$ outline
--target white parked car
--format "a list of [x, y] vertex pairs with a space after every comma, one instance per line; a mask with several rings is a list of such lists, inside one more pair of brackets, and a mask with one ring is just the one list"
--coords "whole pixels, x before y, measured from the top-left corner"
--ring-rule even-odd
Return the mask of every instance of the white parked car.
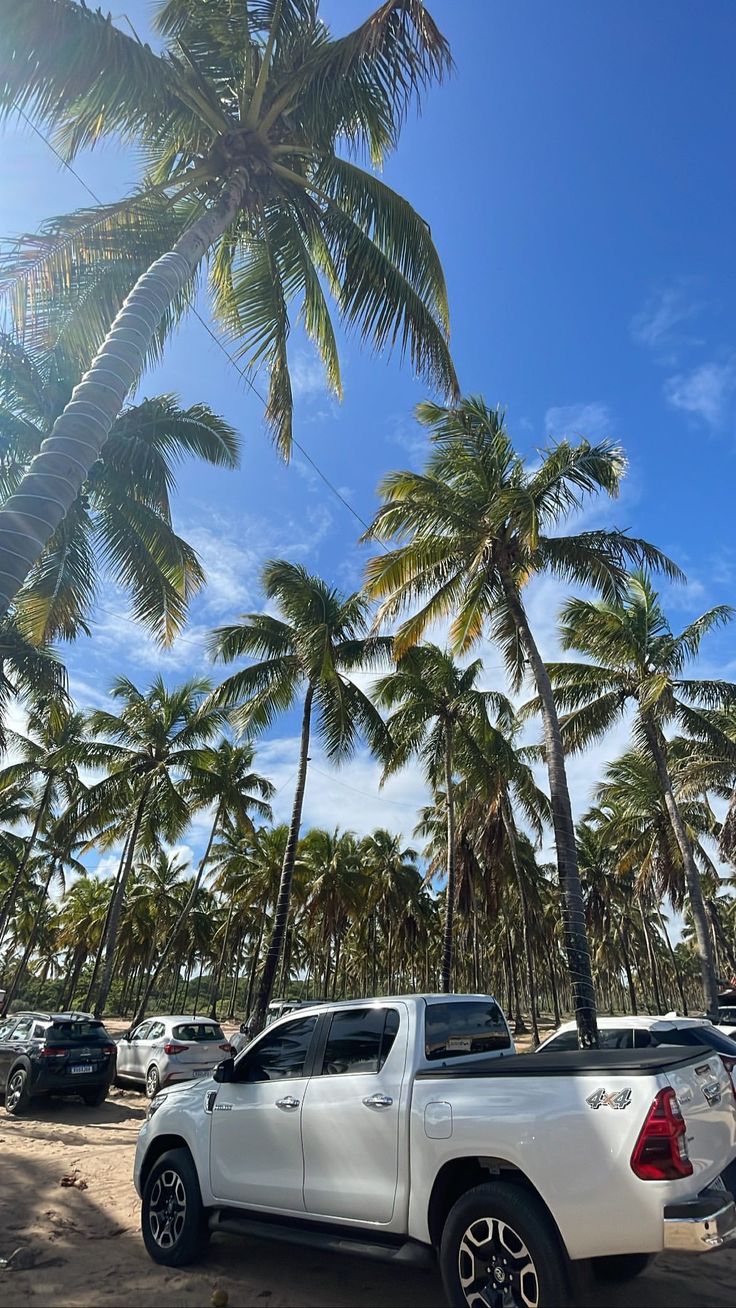
[[183, 1082], [210, 1075], [213, 1069], [232, 1049], [218, 1023], [205, 1018], [180, 1015], [149, 1018], [119, 1040], [117, 1046], [116, 1083], [135, 1082], [143, 1085], [149, 1098], [153, 1099], [160, 1089], [174, 1083]]
[[718, 1015], [718, 1019], [715, 1024], [719, 1030], [736, 1041], [736, 1006], [727, 1006], [719, 1008]]
[[[654, 1015], [607, 1017], [598, 1017], [599, 1040], [600, 1047], [606, 1049], [647, 1049], [670, 1045], [687, 1048], [704, 1047], [719, 1054], [727, 1068], [736, 1092], [736, 1042], [707, 1019], [684, 1017], [669, 1014], [663, 1017]], [[578, 1048], [576, 1026], [573, 1021], [562, 1025], [539, 1045], [537, 1052], [572, 1050]]]
[[461, 1308], [549, 1308], [569, 1301], [576, 1268], [595, 1258], [623, 1277], [641, 1272], [649, 1255], [668, 1249], [703, 1253], [736, 1238], [736, 1206], [721, 1177], [736, 1155], [736, 1099], [721, 1058], [699, 1046], [516, 1055], [503, 1011], [491, 996], [423, 995], [335, 1003], [283, 1017], [260, 1034], [235, 1060], [224, 1060], [211, 1079], [157, 1097], [139, 1134], [134, 1170], [146, 1247], [155, 1262], [178, 1267], [201, 1257], [212, 1230], [393, 1259], [438, 1257], [448, 1302]]

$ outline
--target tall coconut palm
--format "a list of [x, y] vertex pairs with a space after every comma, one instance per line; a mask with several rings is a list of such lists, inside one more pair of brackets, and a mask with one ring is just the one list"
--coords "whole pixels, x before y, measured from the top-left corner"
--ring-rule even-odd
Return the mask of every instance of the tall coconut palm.
[[[176, 464], [189, 454], [217, 466], [235, 468], [239, 458], [239, 442], [232, 427], [203, 404], [182, 408], [173, 396], [161, 395], [124, 408], [114, 422], [103, 451], [13, 603], [15, 623], [28, 640], [39, 646], [57, 638], [72, 639], [87, 628], [102, 571], [131, 595], [133, 613], [162, 644], [169, 644], [184, 623], [190, 599], [203, 584], [204, 574], [193, 548], [173, 531], [170, 504]], [[58, 346], [26, 347], [7, 334], [0, 333], [0, 434], [4, 451], [0, 463], [0, 503], [14, 494], [80, 378], [81, 368], [68, 350]]]
[[[450, 68], [449, 47], [420, 0], [388, 0], [346, 37], [331, 38], [313, 0], [162, 0], [155, 18], [164, 48], [159, 54], [101, 14], [69, 0], [0, 0], [0, 115], [22, 109], [41, 130], [52, 129], [67, 157], [109, 135], [135, 144], [147, 163], [139, 189], [120, 202], [65, 218], [14, 254], [5, 274], [17, 278], [16, 319], [58, 319], [54, 299], [69, 300], [69, 284], [91, 311], [76, 315], [76, 331], [87, 321], [89, 353], [100, 350], [18, 489], [0, 510], [0, 618], [73, 504], [147, 355], [160, 344], [160, 331], [192, 296], [192, 280], [209, 254], [213, 311], [249, 364], [266, 363], [269, 379], [266, 416], [284, 453], [291, 445], [292, 393], [287, 354], [290, 303], [301, 302], [302, 321], [323, 356], [329, 382], [339, 393], [340, 375], [336, 342], [323, 285], [332, 292], [341, 318], [377, 350], [395, 346], [446, 395], [458, 387], [446, 343], [448, 315], [444, 280], [428, 226], [402, 197], [355, 160], [365, 154], [378, 166], [396, 145], [405, 115], [427, 85]], [[141, 274], [135, 281], [126, 254], [132, 250]]]
[[216, 835], [226, 821], [243, 831], [254, 832], [252, 813], [267, 821], [272, 817], [269, 801], [275, 789], [267, 779], [252, 770], [255, 750], [251, 743], [237, 745], [225, 738], [216, 745], [205, 746], [188, 761], [187, 791], [196, 808], [215, 806], [210, 833], [189, 894], [167, 937], [144, 991], [133, 1021], [134, 1026], [142, 1021], [149, 998], [196, 899], [210, 856]]
[[430, 785], [444, 787], [446, 818], [447, 889], [442, 966], [442, 989], [447, 993], [451, 990], [453, 953], [453, 925], [456, 895], [455, 798], [455, 752], [473, 733], [481, 730], [489, 702], [497, 702], [500, 697], [477, 689], [476, 684], [483, 667], [479, 659], [462, 669], [448, 653], [433, 645], [411, 647], [398, 659], [395, 670], [379, 680], [375, 687], [376, 703], [391, 713], [388, 719], [389, 751], [384, 757], [384, 778], [402, 769], [414, 755], [420, 758]]
[[360, 845], [353, 832], [330, 832], [314, 827], [301, 841], [298, 858], [304, 880], [306, 896], [305, 913], [307, 921], [313, 928], [322, 950], [323, 959], [322, 992], [325, 998], [330, 998], [330, 973], [332, 969], [332, 997], [336, 995], [342, 950], [351, 922], [360, 917], [360, 911], [365, 905], [368, 886], [366, 873], [360, 855]]
[[84, 759], [87, 752], [84, 715], [72, 710], [65, 699], [39, 700], [29, 713], [25, 734], [7, 730], [8, 745], [18, 755], [17, 760], [0, 769], [0, 786], [31, 786], [35, 793], [35, 811], [30, 832], [25, 842], [24, 851], [11, 881], [0, 903], [0, 941], [4, 933], [18, 893], [41, 831], [58, 799], [70, 804], [75, 800], [78, 778], [77, 767]]
[[67, 691], [67, 676], [65, 667], [52, 648], [45, 644], [38, 646], [21, 633], [13, 620], [7, 619], [0, 624], [0, 752], [4, 752], [7, 746], [5, 730], [9, 705], [14, 701], [30, 706], [36, 702], [63, 698]]
[[561, 636], [564, 649], [580, 651], [586, 662], [548, 664], [548, 672], [558, 707], [566, 713], [562, 726], [563, 741], [569, 750], [580, 750], [601, 736], [632, 707], [634, 712], [633, 729], [636, 742], [654, 764], [671, 828], [681, 857], [700, 957], [703, 997], [707, 1015], [714, 1019], [719, 1005], [712, 946], [695, 853], [674, 788], [665, 731], [673, 724], [697, 736], [712, 736], [712, 728], [702, 711], [736, 700], [736, 686], [723, 681], [686, 678], [686, 665], [696, 657], [706, 634], [730, 619], [732, 612], [726, 605], [710, 609], [678, 633], [672, 632], [655, 589], [644, 573], [631, 577], [624, 597], [607, 601], [568, 600], [561, 615]]
[[421, 886], [417, 863], [417, 853], [413, 848], [404, 846], [401, 837], [380, 827], [364, 839], [361, 845], [361, 858], [371, 881], [368, 892], [369, 918], [371, 926], [371, 946], [372, 984], [365, 987], [366, 992], [376, 993], [379, 962], [379, 948], [386, 954], [387, 987], [391, 992], [393, 972], [398, 946], [405, 925], [404, 918], [406, 906], [418, 892], [417, 880]]
[[261, 1029], [272, 993], [287, 926], [290, 894], [306, 784], [313, 716], [316, 712], [316, 729], [328, 759], [338, 762], [350, 757], [362, 735], [376, 752], [386, 751], [387, 741], [384, 725], [372, 702], [350, 675], [388, 662], [393, 644], [389, 638], [367, 635], [369, 623], [366, 600], [360, 595], [346, 596], [300, 566], [278, 559], [265, 565], [262, 580], [265, 597], [279, 606], [279, 619], [267, 613], [246, 615], [241, 623], [216, 630], [209, 646], [215, 658], [226, 663], [243, 656], [256, 656], [259, 661], [227, 678], [215, 693], [214, 702], [222, 708], [234, 710], [233, 721], [241, 729], [262, 730], [303, 697], [297, 782], [274, 919], [253, 1016], [255, 1029]]
[[565, 536], [557, 531], [588, 497], [602, 491], [615, 497], [626, 466], [621, 451], [608, 443], [564, 442], [543, 449], [531, 465], [514, 450], [502, 412], [488, 408], [481, 398], [469, 398], [450, 409], [426, 403], [419, 406], [418, 417], [433, 445], [424, 473], [397, 471], [384, 478], [380, 488], [384, 501], [367, 535], [383, 542], [399, 544], [370, 561], [367, 577], [368, 594], [383, 601], [381, 619], [394, 618], [408, 607], [415, 609], [396, 634], [398, 652], [418, 640], [431, 622], [452, 616], [451, 641], [455, 652], [467, 651], [487, 632], [501, 647], [513, 688], [518, 689], [529, 671], [539, 694], [552, 807], [559, 880], [563, 894], [565, 945], [572, 979], [579, 1038], [583, 1046], [597, 1043], [595, 1002], [563, 748], [551, 684], [525, 609], [523, 589], [537, 574], [546, 573], [598, 588], [607, 599], [617, 596], [624, 584], [627, 563], [642, 560], [675, 576], [677, 568], [652, 546], [618, 531], [590, 530]]
[[211, 685], [204, 679], [193, 679], [169, 691], [160, 675], [145, 692], [138, 689], [127, 677], [118, 678], [109, 693], [121, 706], [118, 713], [97, 709], [89, 716], [89, 732], [96, 738], [87, 744], [87, 761], [108, 768], [108, 776], [90, 788], [83, 803], [70, 818], [81, 829], [88, 826], [95, 830], [102, 816], [122, 812], [132, 801], [133, 807], [128, 817], [129, 829], [112, 898], [105, 938], [105, 964], [94, 1011], [103, 1012], [112, 980], [119, 923], [130, 873], [140, 844], [151, 850], [161, 839], [174, 843], [189, 823], [191, 811], [185, 783], [204, 746], [221, 726], [222, 714], [206, 701]]

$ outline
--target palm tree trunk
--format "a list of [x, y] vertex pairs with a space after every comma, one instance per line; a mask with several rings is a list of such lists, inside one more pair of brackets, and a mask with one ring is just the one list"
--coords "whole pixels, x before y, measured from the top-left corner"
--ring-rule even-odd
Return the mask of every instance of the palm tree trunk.
[[682, 859], [700, 963], [705, 1015], [712, 1021], [717, 1021], [718, 1003], [718, 990], [712, 944], [699, 874], [695, 860], [693, 848], [675, 798], [667, 764], [665, 744], [657, 724], [646, 714], [639, 711], [648, 745], [656, 767], [668, 815]]
[[540, 702], [552, 808], [553, 824], [558, 870], [562, 899], [565, 946], [580, 1047], [598, 1048], [595, 993], [578, 862], [574, 825], [559, 721], [550, 678], [529, 626], [524, 608], [511, 581], [504, 584], [506, 598], [520, 639], [531, 668]]
[[728, 966], [732, 975], [736, 975], [736, 957], [733, 946], [730, 942], [723, 927], [715, 900], [709, 898], [704, 902], [712, 927], [714, 936], [722, 956]]
[[181, 929], [187, 921], [200, 887], [218, 825], [221, 819], [223, 806], [222, 801], [216, 811], [205, 852], [199, 864], [191, 890], [169, 934], [155, 967], [152, 972], [131, 1025], [135, 1027], [143, 1021], [145, 1010], [154, 987]]
[[502, 804], [502, 817], [516, 877], [522, 912], [522, 928], [530, 1002], [530, 1008], [534, 1047], [540, 1043], [538, 1019], [534, 962], [531, 944], [531, 936], [529, 922], [529, 911], [523, 873], [518, 852], [518, 845], [512, 816], [510, 812], [508, 803], [505, 799]]
[[91, 1006], [97, 980], [98, 973], [102, 962], [113, 903], [118, 889], [125, 865], [130, 837], [130, 832], [124, 842], [117, 871], [110, 895], [97, 949], [93, 968], [84, 1002], [84, 1009], [89, 1010]]
[[638, 1016], [637, 998], [631, 965], [631, 960], [626, 941], [624, 932], [619, 921], [618, 929], [620, 946], [622, 953], [623, 964], [626, 977], [632, 1015]]
[[11, 1004], [18, 990], [36, 941], [41, 921], [41, 910], [47, 899], [51, 882], [57, 870], [56, 864], [52, 862], [51, 869], [43, 888], [41, 904], [25, 950], [16, 970], [15, 975], [6, 995], [0, 1010], [0, 1016], [5, 1017]]
[[682, 1016], [688, 1016], [688, 1008], [682, 975], [666, 924], [665, 920], [658, 902], [657, 907], [657, 913], [666, 943], [674, 973], [677, 987], [680, 997], [683, 1011]]
[[544, 945], [548, 963], [551, 993], [553, 1005], [554, 1018], [556, 1026], [560, 1024], [561, 1016], [557, 986], [554, 965], [554, 959], [551, 946], [545, 940]]
[[455, 818], [454, 808], [452, 738], [452, 727], [448, 721], [445, 733], [445, 782], [447, 837], [447, 893], [443, 943], [441, 984], [443, 993], [450, 993], [452, 981], [454, 919], [456, 883]]
[[238, 169], [223, 191], [221, 198], [180, 237], [171, 250], [156, 260], [137, 281], [117, 315], [99, 351], [17, 488], [0, 509], [0, 619], [6, 615], [10, 604], [80, 492], [94, 463], [98, 460], [131, 386], [136, 382], [157, 329], [166, 310], [189, 283], [205, 253], [233, 221], [246, 188], [246, 174]]
[[152, 782], [147, 781], [138, 804], [125, 858], [120, 877], [113, 893], [106, 936], [106, 944], [105, 961], [100, 988], [94, 1010], [95, 1016], [100, 1017], [104, 1011], [112, 981], [117, 935], [128, 881], [132, 867], [146, 803]]
[[0, 944], [4, 936], [6, 928], [13, 910], [20, 885], [36, 843], [42, 821], [49, 803], [54, 777], [49, 775], [46, 781], [39, 804], [33, 828], [25, 846], [22, 858], [10, 885], [0, 905]]
[[242, 931], [238, 939], [235, 961], [235, 967], [229, 1002], [227, 1015], [228, 1019], [232, 1020], [237, 1006], [237, 994], [240, 977], [240, 972], [242, 961], [242, 953], [244, 937], [244, 933]]
[[637, 894], [637, 903], [640, 915], [652, 983], [655, 1011], [661, 1014], [663, 1010], [662, 1000], [660, 992], [656, 962], [641, 897]]
[[88, 954], [86, 943], [82, 942], [73, 953], [72, 968], [68, 987], [64, 992], [60, 1000], [60, 1011], [71, 1009], [79, 978], [87, 958]]
[[226, 952], [234, 906], [234, 902], [231, 897], [224, 933], [223, 939], [213, 984], [212, 1000], [210, 1014], [213, 1021], [217, 1021], [217, 1008], [222, 974], [225, 963]]
[[309, 684], [305, 695], [302, 724], [298, 776], [287, 843], [285, 849], [274, 920], [254, 1010], [253, 1035], [258, 1034], [264, 1027], [268, 1003], [271, 998], [287, 924], [289, 911], [291, 886], [299, 836], [308, 765], [313, 687]]

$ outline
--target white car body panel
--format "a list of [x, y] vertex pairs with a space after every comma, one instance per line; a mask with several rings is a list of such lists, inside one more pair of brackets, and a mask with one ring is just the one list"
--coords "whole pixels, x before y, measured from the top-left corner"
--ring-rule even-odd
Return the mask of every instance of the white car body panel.
[[[661, 1072], [655, 1056], [646, 1071], [606, 1070], [544, 1075], [538, 1058], [525, 1074], [526, 1056], [515, 1056], [512, 1041], [500, 1076], [483, 1067], [490, 1055], [461, 1053], [430, 1064], [424, 1051], [424, 1016], [428, 1004], [489, 996], [406, 996], [362, 1002], [401, 1010], [400, 1036], [379, 1073], [287, 1079], [251, 1084], [208, 1080], [168, 1093], [140, 1131], [134, 1174], [139, 1193], [146, 1156], [158, 1135], [180, 1138], [193, 1153], [205, 1207], [227, 1206], [377, 1230], [430, 1244], [428, 1217], [432, 1189], [441, 1166], [459, 1159], [479, 1160], [488, 1170], [518, 1168], [547, 1204], [571, 1259], [660, 1251], [664, 1245], [664, 1205], [696, 1198], [736, 1157], [736, 1100], [721, 1058], [706, 1051], [673, 1049], [671, 1071]], [[670, 1085], [676, 1092], [685, 1120], [693, 1175], [674, 1181], [642, 1181], [631, 1171], [630, 1156], [656, 1093]], [[588, 1100], [602, 1089], [609, 1095], [630, 1091], [624, 1108], [592, 1107]], [[367, 1092], [384, 1094], [394, 1102], [378, 1112], [362, 1104]], [[259, 1090], [260, 1108], [235, 1108], [235, 1097]], [[274, 1101], [290, 1094], [299, 1100], [299, 1111], [282, 1113]], [[335, 1004], [312, 1010], [325, 1017], [350, 1005]], [[268, 1027], [269, 1035], [293, 1019], [293, 1014]], [[473, 1075], [452, 1077], [453, 1068]]]

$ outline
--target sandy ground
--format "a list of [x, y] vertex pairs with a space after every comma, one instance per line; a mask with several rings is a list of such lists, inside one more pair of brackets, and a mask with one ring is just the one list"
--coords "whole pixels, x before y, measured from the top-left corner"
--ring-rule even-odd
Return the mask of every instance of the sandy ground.
[[[443, 1301], [439, 1279], [433, 1273], [402, 1269], [285, 1246], [214, 1236], [207, 1261], [195, 1268], [175, 1271], [155, 1266], [145, 1252], [139, 1230], [139, 1208], [131, 1177], [136, 1135], [146, 1110], [146, 1099], [134, 1091], [114, 1090], [102, 1108], [91, 1110], [75, 1099], [37, 1104], [29, 1117], [13, 1119], [0, 1110], [0, 1260], [21, 1249], [30, 1266], [26, 1271], [11, 1266], [0, 1271], [0, 1303], [3, 1307], [53, 1304], [63, 1308], [154, 1305], [158, 1308], [209, 1308], [214, 1289], [227, 1290], [230, 1308], [311, 1308], [320, 1304], [328, 1308], [439, 1308]], [[619, 1308], [643, 1304], [650, 1308], [728, 1308], [736, 1302], [736, 1254], [736, 1250], [696, 1258], [671, 1255], [657, 1259], [646, 1273], [625, 1287], [597, 1287], [588, 1300], [592, 1308]], [[61, 1177], [76, 1176], [87, 1188], [61, 1187]]]

